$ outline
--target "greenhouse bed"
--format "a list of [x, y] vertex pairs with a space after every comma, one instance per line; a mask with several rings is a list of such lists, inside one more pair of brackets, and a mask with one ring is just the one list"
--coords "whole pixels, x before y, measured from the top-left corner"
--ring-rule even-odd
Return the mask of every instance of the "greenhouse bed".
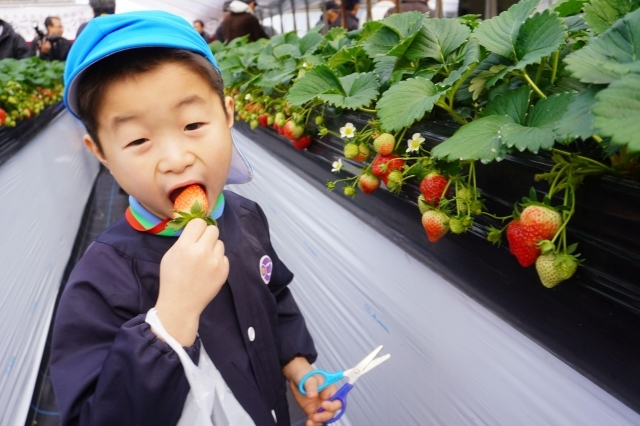
[[[337, 202], [401, 247], [411, 255], [436, 271], [457, 287], [633, 409], [640, 412], [640, 366], [637, 362], [637, 355], [640, 351], [640, 335], [636, 332], [640, 322], [638, 277], [638, 225], [628, 213], [640, 203], [637, 183], [606, 178], [588, 180], [579, 195], [580, 208], [569, 230], [573, 239], [580, 242], [587, 262], [571, 280], [551, 290], [541, 286], [534, 268], [522, 269], [504, 246], [500, 249], [492, 248], [484, 238], [486, 224], [479, 220], [470, 232], [460, 236], [450, 235], [433, 245], [426, 239], [416, 204], [417, 188], [409, 187], [398, 197], [382, 190], [368, 196], [361, 195], [352, 200], [337, 193], [327, 193]], [[323, 187], [328, 180], [335, 180], [337, 176], [330, 172], [331, 163], [342, 156], [342, 140], [331, 137], [316, 138], [307, 152], [294, 150], [289, 142], [270, 129], [259, 128], [253, 132], [245, 123], [237, 123], [236, 128], [272, 152], [304, 179], [316, 187]], [[487, 202], [498, 211], [508, 209], [522, 194], [522, 185], [531, 185], [534, 174], [548, 169], [550, 161], [544, 157], [531, 155], [518, 155], [507, 158], [505, 162], [489, 165], [478, 172], [478, 186]], [[456, 130], [445, 122], [422, 123], [417, 126], [430, 144], [437, 144]], [[595, 222], [606, 213], [609, 218], [607, 229], [600, 229], [594, 234]], [[358, 116], [334, 117], [334, 123], [326, 123], [332, 129], [345, 120], [356, 123]], [[500, 174], [491, 171], [499, 166]]]

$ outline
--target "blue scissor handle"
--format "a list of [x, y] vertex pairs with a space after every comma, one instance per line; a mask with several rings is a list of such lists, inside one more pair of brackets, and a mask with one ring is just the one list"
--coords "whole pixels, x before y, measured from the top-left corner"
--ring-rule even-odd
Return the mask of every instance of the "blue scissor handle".
[[326, 388], [328, 386], [340, 380], [344, 377], [344, 371], [339, 371], [335, 373], [330, 373], [326, 371], [322, 370], [313, 370], [305, 375], [300, 382], [298, 387], [300, 392], [301, 393], [306, 396], [306, 392], [304, 388], [304, 384], [308, 378], [316, 374], [324, 376], [325, 382], [318, 389], [319, 392]]
[[[333, 423], [341, 418], [346, 411], [347, 405], [347, 401], [346, 396], [354, 386], [350, 383], [345, 383], [339, 390], [329, 401], [340, 400], [342, 404], [342, 408], [338, 415], [328, 421], [324, 422], [324, 424], [329, 424]], [[325, 411], [322, 407], [318, 411], [318, 413]]]

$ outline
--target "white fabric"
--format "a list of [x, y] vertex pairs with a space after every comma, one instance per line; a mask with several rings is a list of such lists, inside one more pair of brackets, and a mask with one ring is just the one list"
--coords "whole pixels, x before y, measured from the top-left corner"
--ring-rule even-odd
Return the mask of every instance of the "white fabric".
[[54, 304], [79, 226], [85, 206], [98, 170], [98, 162], [86, 149], [82, 141], [84, 129], [69, 113], [64, 112], [0, 168], [0, 184], [1, 204], [5, 219], [0, 248], [0, 426], [23, 426], [30, 404], [42, 356]]
[[252, 14], [254, 13], [250, 6], [246, 3], [242, 1], [238, 0], [233, 0], [229, 5], [229, 11], [233, 13], [248, 13]]
[[291, 288], [305, 317], [319, 352], [318, 367], [333, 371], [351, 367], [378, 345], [385, 344], [383, 352], [393, 355], [390, 359], [360, 379], [348, 396], [348, 409], [340, 425], [405, 426], [464, 426], [469, 425], [540, 426], [544, 425], [609, 426], [640, 425], [640, 416], [544, 349], [480, 305], [332, 200], [321, 184], [311, 185], [256, 143], [237, 133], [236, 141], [253, 165], [255, 178], [251, 183], [229, 188], [261, 204], [268, 218], [274, 246], [280, 257], [295, 275]]
[[186, 399], [178, 426], [255, 426], [254, 422], [242, 407], [226, 384], [222, 376], [213, 363], [205, 350], [204, 346], [200, 347], [199, 365], [195, 365], [181, 345], [166, 331], [157, 315], [156, 309], [152, 308], [147, 314], [145, 320], [153, 329], [155, 333], [175, 351], [181, 362], [190, 386], [190, 390]]

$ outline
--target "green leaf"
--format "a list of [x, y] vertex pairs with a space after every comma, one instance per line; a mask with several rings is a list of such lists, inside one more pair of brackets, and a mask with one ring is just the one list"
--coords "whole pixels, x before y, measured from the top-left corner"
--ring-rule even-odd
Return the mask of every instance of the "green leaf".
[[475, 39], [470, 39], [465, 45], [460, 54], [464, 57], [462, 65], [459, 68], [452, 71], [449, 75], [442, 83], [445, 85], [452, 85], [469, 73], [472, 72], [480, 61], [480, 47], [478, 41]]
[[390, 131], [394, 130], [396, 131], [411, 125], [417, 120], [421, 119], [426, 113], [432, 110], [435, 104], [442, 95], [442, 90], [430, 81], [423, 78], [412, 78], [393, 85], [390, 89], [385, 92], [377, 103], [378, 115], [380, 118], [383, 129]]
[[388, 82], [395, 67], [397, 59], [396, 57], [388, 56], [381, 56], [376, 58], [374, 62], [375, 62], [374, 73], [377, 74], [382, 85], [386, 84]]
[[571, 71], [575, 77], [586, 83], [608, 84], [631, 72], [640, 72], [640, 20], [640, 9], [630, 13], [617, 22], [600, 36], [596, 38], [583, 48], [573, 53], [566, 58], [567, 70]]
[[406, 51], [410, 46], [417, 35], [422, 28], [422, 24], [425, 18], [424, 14], [417, 12], [406, 12], [408, 13], [395, 14], [379, 22], [382, 26], [371, 36], [364, 41], [363, 46], [368, 55], [373, 59], [378, 55], [403, 56]]
[[640, 74], [630, 74], [613, 83], [607, 88], [599, 92], [596, 96], [598, 102], [593, 108], [593, 114], [595, 115], [594, 126], [601, 136], [610, 136], [612, 144], [621, 145], [627, 145], [629, 152], [640, 152]]
[[337, 107], [343, 108], [354, 109], [370, 104], [378, 95], [379, 81], [374, 73], [354, 73], [340, 78], [341, 85], [345, 94], [333, 93], [327, 93], [317, 96], [321, 99]]
[[514, 147], [520, 151], [528, 150], [536, 154], [541, 149], [547, 150], [554, 146], [555, 140], [555, 136], [553, 129], [558, 121], [565, 113], [572, 97], [571, 93], [562, 93], [553, 95], [539, 101], [531, 110], [528, 116], [527, 122], [527, 126], [515, 123], [506, 125], [501, 131], [502, 141], [509, 148]]
[[394, 14], [380, 21], [381, 24], [391, 29], [404, 39], [418, 32], [427, 16], [423, 13], [414, 11], [407, 12], [398, 14]]
[[321, 65], [315, 67], [310, 70], [292, 86], [286, 96], [287, 99], [292, 105], [299, 106], [319, 96], [319, 95], [333, 91], [333, 93], [341, 93], [346, 96], [342, 88], [341, 82], [331, 69], [325, 65]]
[[526, 21], [520, 30], [515, 46], [516, 59], [517, 63], [514, 68], [521, 69], [530, 64], [539, 62], [542, 58], [551, 54], [557, 50], [564, 42], [566, 35], [566, 28], [562, 19], [558, 17], [555, 13], [546, 10], [541, 13], [537, 13]]
[[590, 2], [584, 5], [584, 19], [591, 28], [598, 34], [602, 34], [616, 22], [631, 10], [631, 0], [591, 0]]
[[418, 34], [409, 48], [406, 52], [406, 56], [410, 59], [419, 59], [425, 57], [433, 58], [441, 63], [445, 63], [448, 56], [461, 46], [467, 39], [471, 32], [469, 28], [461, 23], [456, 19], [428, 19], [423, 23], [423, 28]]
[[529, 102], [530, 89], [526, 86], [521, 86], [519, 89], [510, 91], [503, 95], [498, 96], [486, 105], [483, 111], [484, 116], [498, 115], [510, 117], [515, 123], [521, 124], [525, 124]]
[[495, 116], [484, 117], [473, 121], [463, 126], [451, 137], [431, 150], [433, 158], [445, 159], [449, 161], [462, 160], [479, 160], [483, 163], [486, 164], [495, 160], [501, 161], [506, 155], [506, 149], [501, 140], [501, 130], [504, 126], [513, 122], [510, 117], [494, 115]]
[[352, 46], [350, 47], [344, 47], [328, 59], [327, 64], [330, 67], [334, 69], [345, 63], [351, 62], [355, 60], [355, 59], [362, 50], [362, 47], [358, 46]]
[[280, 59], [287, 56], [296, 58], [301, 56], [300, 48], [298, 46], [290, 44], [283, 44], [278, 46], [273, 49], [273, 54], [276, 58]]
[[[485, 71], [482, 71], [472, 78], [468, 87], [468, 91], [472, 92], [472, 97], [475, 101], [478, 98], [484, 89], [493, 86], [497, 80], [506, 74], [508, 69], [506, 65], [495, 65]], [[490, 80], [492, 84], [489, 84]]]
[[318, 47], [321, 43], [323, 39], [321, 35], [316, 32], [308, 32], [300, 41], [299, 45], [299, 49], [302, 55], [306, 55], [308, 53], [313, 53]]
[[332, 41], [338, 40], [345, 37], [346, 33], [346, 29], [339, 27], [334, 27], [327, 32], [326, 36], [325, 36], [327, 40]]
[[473, 34], [479, 41], [481, 45], [490, 51], [515, 61], [517, 56], [514, 47], [521, 28], [525, 21], [538, 5], [540, 0], [522, 0], [498, 16], [482, 22]]
[[596, 95], [602, 88], [597, 86], [593, 86], [575, 95], [574, 95], [566, 113], [555, 125], [554, 131], [558, 140], [572, 141], [579, 138], [584, 140], [590, 137], [594, 134], [593, 123], [594, 117], [592, 109], [596, 102]]
[[582, 10], [583, 4], [589, 1], [587, 0], [559, 0], [550, 6], [550, 10], [556, 11], [561, 17], [565, 17], [578, 14]]

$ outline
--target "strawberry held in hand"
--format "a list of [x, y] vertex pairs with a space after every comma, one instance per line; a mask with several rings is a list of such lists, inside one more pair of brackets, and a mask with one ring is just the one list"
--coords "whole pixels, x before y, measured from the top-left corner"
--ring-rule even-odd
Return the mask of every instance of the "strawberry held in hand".
[[173, 215], [174, 219], [168, 223], [168, 226], [176, 231], [185, 227], [189, 221], [198, 218], [202, 219], [209, 225], [217, 225], [216, 221], [208, 215], [209, 203], [205, 192], [201, 185], [194, 184], [187, 187], [175, 198], [173, 209]]

